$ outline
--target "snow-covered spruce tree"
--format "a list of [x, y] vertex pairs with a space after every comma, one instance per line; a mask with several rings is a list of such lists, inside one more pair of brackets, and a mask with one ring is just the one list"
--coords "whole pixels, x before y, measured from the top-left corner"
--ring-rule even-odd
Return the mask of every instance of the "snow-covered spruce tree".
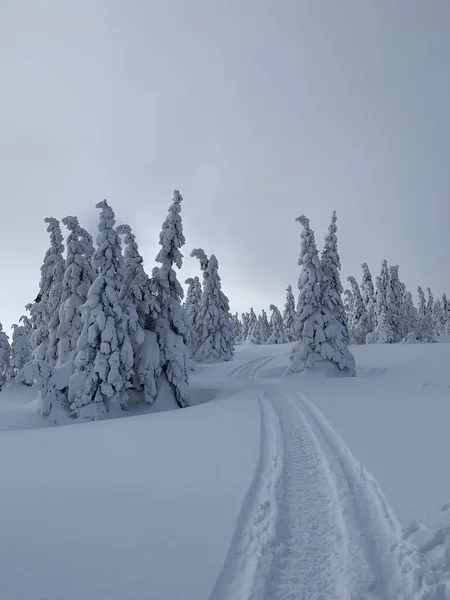
[[332, 218], [325, 240], [321, 258], [322, 280], [322, 295], [324, 303], [337, 322], [341, 324], [343, 339], [348, 342], [349, 338], [347, 319], [342, 299], [343, 290], [340, 278], [340, 272], [341, 266], [337, 243], [337, 220], [336, 211], [333, 211]]
[[239, 318], [239, 316], [237, 312], [232, 316], [232, 328], [233, 340], [234, 344], [239, 343], [241, 342], [242, 328], [242, 324]]
[[344, 292], [344, 298], [343, 303], [347, 325], [350, 323], [353, 310], [353, 304], [354, 302], [353, 295], [350, 289], [345, 289]]
[[160, 353], [156, 334], [154, 330], [156, 321], [161, 310], [153, 291], [152, 284], [143, 266], [143, 259], [140, 254], [136, 239], [129, 225], [123, 224], [116, 228], [117, 235], [124, 236], [124, 259], [123, 282], [120, 292], [120, 302], [123, 312], [123, 326], [131, 342], [134, 358], [133, 365], [129, 364], [126, 379], [132, 383], [133, 388], [143, 392], [143, 398], [146, 403], [152, 403], [157, 396], [157, 381], [161, 373], [161, 366]]
[[69, 380], [69, 397], [70, 407], [77, 418], [84, 420], [96, 420], [102, 418], [112, 405], [125, 406], [128, 400], [128, 390], [131, 385], [128, 376], [134, 360], [132, 346], [124, 322], [124, 313], [120, 300], [120, 292], [123, 280], [123, 261], [119, 236], [114, 228], [115, 218], [113, 210], [105, 200], [95, 206], [100, 209], [99, 232], [97, 239], [97, 247], [93, 259], [93, 265], [98, 275], [89, 289], [86, 303], [81, 307], [83, 328], [77, 343], [75, 362], [76, 371]]
[[271, 304], [269, 309], [272, 311], [271, 318], [271, 334], [267, 341], [268, 344], [281, 344], [286, 343], [287, 339], [285, 334], [282, 315], [279, 310], [275, 305]]
[[241, 319], [242, 324], [241, 337], [241, 342], [245, 342], [247, 340], [250, 321], [250, 317], [249, 313], [242, 313], [242, 321]]
[[442, 302], [440, 298], [438, 298], [434, 301], [433, 308], [433, 312], [432, 316], [434, 331], [436, 336], [440, 336], [445, 334], [445, 330], [443, 318], [443, 313]]
[[234, 353], [232, 322], [228, 299], [221, 289], [221, 281], [218, 272], [218, 261], [214, 254], [207, 259], [203, 249], [196, 249], [191, 252], [191, 256], [197, 257], [200, 261], [200, 265], [203, 272], [203, 290], [200, 307], [199, 318], [202, 324], [200, 345], [194, 356], [195, 360], [202, 362], [228, 361], [233, 359]]
[[413, 340], [417, 339], [418, 319], [417, 309], [414, 305], [411, 292], [406, 290], [403, 297], [402, 306], [402, 321], [403, 329], [402, 333], [404, 342], [405, 341]]
[[442, 301], [443, 323], [443, 331], [445, 335], [446, 335], [450, 334], [450, 304], [447, 298], [447, 294], [446, 296], [445, 292], [442, 296]]
[[8, 381], [9, 382], [13, 375], [12, 363], [11, 356], [11, 348], [7, 334], [3, 330], [2, 324], [0, 322], [0, 392]]
[[286, 289], [286, 299], [283, 314], [283, 324], [286, 337], [288, 342], [296, 341], [296, 328], [295, 330], [296, 316], [295, 301], [291, 284]]
[[375, 330], [367, 335], [366, 339], [366, 343], [393, 343], [395, 339], [394, 333], [391, 326], [391, 321], [389, 317], [389, 308], [387, 304], [387, 288], [389, 280], [389, 272], [387, 266], [387, 262], [383, 260], [382, 276], [377, 276], [376, 281], [376, 306], [377, 326]]
[[52, 366], [56, 365], [58, 357], [58, 345], [59, 339], [58, 335], [59, 325], [59, 313], [61, 302], [63, 287], [63, 282], [65, 271], [65, 261], [63, 257], [64, 247], [63, 242], [63, 238], [60, 227], [59, 221], [53, 218], [47, 218], [46, 221], [49, 225], [49, 230], [51, 234], [52, 243], [57, 251], [53, 255], [53, 259], [52, 280], [50, 289], [48, 294], [47, 307], [49, 317], [48, 328], [48, 345], [46, 353], [46, 360]]
[[30, 341], [25, 325], [12, 324], [12, 330], [13, 328], [11, 348], [13, 375], [16, 376], [17, 374], [31, 359]]
[[388, 318], [387, 293], [389, 281], [389, 273], [388, 264], [385, 258], [382, 262], [382, 266], [380, 274], [376, 279], [376, 311], [377, 325], [382, 312], [384, 312], [383, 320], [384, 319]]
[[188, 287], [185, 304], [185, 309], [188, 322], [189, 332], [189, 344], [191, 356], [194, 356], [200, 346], [201, 340], [200, 303], [201, 305], [202, 289], [199, 278], [197, 276], [193, 278], [188, 278], [185, 282]]
[[368, 263], [363, 262], [361, 266], [363, 272], [361, 288], [361, 292], [368, 316], [371, 330], [372, 331], [375, 329], [377, 324], [376, 319], [376, 307], [375, 294], [373, 282], [371, 273], [367, 264]]
[[161, 355], [161, 365], [162, 373], [167, 379], [173, 391], [177, 404], [181, 407], [189, 406], [189, 361], [188, 332], [183, 310], [181, 305], [184, 294], [182, 287], [177, 278], [174, 265], [179, 269], [182, 267], [182, 255], [180, 249], [185, 243], [181, 217], [181, 203], [183, 199], [179, 191], [175, 190], [172, 203], [169, 209], [160, 234], [159, 241], [161, 248], [155, 260], [162, 265], [152, 270], [152, 282], [161, 311], [155, 323], [155, 330], [157, 334]]
[[364, 344], [367, 336], [370, 332], [371, 325], [364, 301], [358, 284], [356, 280], [352, 275], [348, 279], [352, 289], [352, 294], [353, 302], [349, 325], [351, 341], [356, 344]]
[[269, 322], [266, 311], [263, 308], [261, 314], [259, 318], [260, 322], [260, 330], [261, 342], [262, 344], [266, 344], [271, 334], [271, 330]]
[[250, 308], [248, 324], [246, 341], [252, 343], [252, 341], [253, 329], [257, 326], [258, 322], [257, 317], [254, 311], [253, 307]]
[[417, 339], [423, 342], [435, 342], [435, 339], [433, 330], [432, 313], [429, 311], [423, 290], [419, 285], [418, 290], [419, 301], [418, 316]]
[[63, 223], [69, 231], [66, 244], [67, 248], [65, 273], [63, 278], [61, 300], [59, 312], [59, 325], [57, 334], [58, 340], [58, 364], [61, 365], [73, 360], [78, 340], [82, 330], [81, 306], [87, 301], [88, 291], [94, 280], [95, 276], [92, 260], [93, 249], [92, 238], [88, 232], [80, 226], [77, 217], [69, 216], [62, 219]]
[[263, 345], [262, 326], [261, 317], [262, 316], [258, 315], [257, 320], [253, 327], [252, 327], [249, 340], [251, 344], [258, 345]]
[[286, 373], [295, 373], [314, 368], [320, 363], [323, 368], [327, 364], [347, 375], [355, 376], [355, 365], [353, 357], [342, 334], [342, 327], [324, 304], [322, 296], [322, 273], [313, 231], [309, 228], [309, 220], [304, 215], [296, 219], [303, 227], [301, 238], [301, 249], [298, 263], [301, 268], [301, 272], [298, 281], [299, 295], [297, 307], [296, 335], [299, 340], [293, 349], [290, 358], [292, 362]]
[[[46, 218], [45, 221], [48, 225], [47, 230], [50, 234], [50, 246], [45, 255], [41, 270], [41, 276], [38, 295], [34, 303], [29, 307], [33, 331], [31, 338], [31, 346], [34, 359], [54, 359], [54, 347], [59, 318], [52, 311], [59, 306], [62, 278], [64, 272], [63, 241], [59, 221], [53, 218]], [[47, 350], [49, 350], [49, 355], [47, 358]]]
[[395, 343], [400, 342], [403, 337], [402, 312], [402, 308], [403, 292], [402, 285], [399, 279], [399, 269], [398, 265], [391, 265], [389, 268], [389, 278], [386, 299], [390, 329], [392, 336], [390, 343]]

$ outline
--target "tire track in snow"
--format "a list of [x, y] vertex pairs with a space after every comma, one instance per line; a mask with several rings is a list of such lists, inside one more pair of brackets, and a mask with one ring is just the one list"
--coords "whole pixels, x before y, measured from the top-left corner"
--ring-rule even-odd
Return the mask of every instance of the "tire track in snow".
[[260, 401], [262, 427], [260, 461], [242, 509], [229, 553], [210, 600], [411, 600], [422, 598], [419, 569], [409, 548], [401, 554], [401, 531], [376, 483], [357, 462], [326, 420], [305, 398], [295, 392], [276, 392], [273, 388]]
[[253, 480], [245, 498], [226, 560], [209, 600], [241, 600], [259, 600], [263, 598], [267, 573], [271, 570], [276, 550], [276, 541], [280, 502], [279, 494], [280, 488], [279, 484], [282, 474], [282, 439], [277, 415], [272, 405], [263, 393], [258, 393], [261, 416], [261, 431], [260, 456]]

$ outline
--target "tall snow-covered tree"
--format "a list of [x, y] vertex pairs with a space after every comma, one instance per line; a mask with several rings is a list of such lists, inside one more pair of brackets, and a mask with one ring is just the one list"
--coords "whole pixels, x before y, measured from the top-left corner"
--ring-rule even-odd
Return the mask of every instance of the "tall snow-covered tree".
[[200, 345], [194, 356], [195, 360], [202, 362], [227, 361], [232, 360], [234, 353], [232, 322], [228, 299], [221, 289], [221, 281], [218, 272], [218, 261], [214, 254], [207, 259], [203, 249], [195, 249], [191, 254], [199, 259], [203, 274], [203, 291], [200, 305], [199, 318], [202, 324]]
[[271, 304], [269, 309], [272, 311], [271, 318], [271, 334], [267, 341], [268, 344], [282, 344], [287, 342], [287, 341], [284, 329], [283, 320], [282, 316], [279, 310], [275, 305]]
[[31, 338], [31, 344], [34, 359], [48, 359], [53, 362], [55, 358], [55, 346], [59, 317], [54, 314], [55, 310], [59, 309], [62, 279], [64, 273], [63, 242], [59, 221], [53, 217], [44, 219], [48, 225], [47, 230], [50, 234], [50, 246], [45, 255], [41, 270], [41, 276], [38, 295], [35, 301], [30, 307], [30, 313], [33, 326], [33, 332]]
[[189, 329], [189, 343], [191, 355], [193, 357], [201, 345], [201, 334], [202, 324], [200, 318], [200, 309], [202, 293], [202, 287], [199, 279], [197, 276], [193, 278], [188, 278], [185, 282], [188, 287], [185, 304], [186, 315], [187, 317]]
[[253, 330], [256, 326], [257, 328], [258, 322], [257, 317], [254, 311], [253, 307], [250, 308], [248, 323], [247, 334], [246, 341], [248, 341], [252, 343]]
[[296, 219], [303, 226], [300, 256], [298, 261], [301, 271], [298, 282], [299, 294], [297, 306], [296, 334], [299, 340], [293, 349], [290, 358], [292, 363], [287, 371], [296, 373], [313, 368], [319, 363], [332, 365], [344, 374], [355, 375], [355, 365], [353, 357], [342, 334], [342, 327], [324, 304], [322, 296], [322, 271], [315, 241], [314, 233], [309, 226], [309, 220], [304, 215]]
[[59, 325], [57, 334], [58, 342], [58, 364], [61, 365], [74, 358], [78, 339], [82, 330], [81, 306], [87, 301], [88, 291], [94, 280], [95, 275], [92, 263], [93, 247], [91, 235], [83, 228], [79, 224], [77, 217], [69, 216], [62, 219], [63, 223], [69, 231], [66, 243], [67, 248], [65, 273], [63, 277], [61, 299], [59, 311]]
[[373, 282], [371, 273], [367, 263], [363, 262], [361, 266], [363, 272], [361, 288], [361, 292], [366, 309], [369, 319], [370, 327], [370, 331], [374, 330], [376, 326], [376, 307], [375, 294]]
[[156, 298], [155, 291], [149, 277], [144, 269], [142, 256], [140, 254], [136, 239], [129, 225], [123, 224], [116, 228], [117, 235], [123, 236], [124, 246], [124, 260], [123, 281], [120, 291], [120, 302], [123, 312], [123, 325], [131, 342], [134, 357], [133, 365], [127, 364], [126, 380], [132, 382], [133, 388], [144, 392], [143, 397], [145, 402], [152, 403], [157, 395], [157, 381], [161, 373], [160, 354], [156, 334], [154, 330], [156, 321], [161, 310]]
[[103, 417], [113, 404], [124, 406], [128, 403], [128, 390], [131, 385], [127, 377], [134, 360], [131, 342], [124, 323], [124, 313], [120, 300], [120, 292], [123, 281], [124, 269], [120, 238], [115, 229], [115, 214], [105, 200], [95, 205], [100, 209], [99, 232], [97, 239], [97, 247], [93, 259], [93, 265], [98, 275], [89, 289], [86, 303], [82, 307], [83, 328], [78, 341], [75, 362], [76, 371], [71, 377], [69, 383], [69, 400], [71, 409], [80, 420], [96, 420]]
[[394, 343], [401, 341], [403, 332], [402, 317], [402, 310], [403, 292], [402, 285], [399, 279], [399, 269], [398, 265], [391, 265], [389, 268], [389, 275], [387, 292], [386, 297], [386, 302], [388, 310], [388, 319], [392, 336], [389, 342]]
[[353, 297], [352, 312], [350, 318], [350, 339], [357, 344], [364, 344], [367, 336], [370, 332], [371, 325], [364, 301], [358, 284], [356, 280], [352, 275], [348, 279], [352, 289], [352, 299]]
[[347, 325], [350, 323], [353, 311], [354, 298], [353, 297], [352, 291], [349, 289], [345, 289], [344, 292], [344, 298], [343, 303], [345, 314]]
[[448, 300], [447, 295], [444, 293], [442, 296], [442, 301], [443, 323], [443, 331], [446, 335], [450, 334], [450, 304]]
[[248, 334], [250, 321], [250, 317], [249, 313], [242, 313], [242, 321], [241, 319], [242, 324], [241, 339], [242, 342], [246, 342], [248, 338]]
[[11, 356], [11, 348], [7, 334], [3, 330], [1, 323], [0, 324], [0, 392], [5, 384], [12, 378], [13, 374]]
[[[377, 324], [378, 324], [383, 312], [383, 320], [388, 319], [387, 294], [388, 287], [389, 281], [389, 272], [388, 265], [385, 258], [382, 262], [382, 266], [380, 274], [376, 279], [376, 312]], [[384, 326], [380, 329], [384, 331], [385, 327]]]
[[20, 324], [14, 324], [12, 327], [13, 330], [11, 347], [13, 372], [14, 376], [31, 360], [30, 340], [25, 326]]
[[283, 316], [283, 323], [285, 334], [287, 338], [287, 341], [291, 342], [296, 340], [296, 331], [295, 327], [296, 319], [296, 315], [295, 300], [292, 289], [292, 285], [288, 285], [286, 289], [286, 299], [284, 307]]
[[183, 289], [177, 278], [176, 273], [173, 267], [181, 268], [183, 256], [180, 250], [185, 243], [181, 215], [181, 203], [183, 199], [179, 191], [175, 189], [172, 203], [169, 208], [167, 216], [163, 223], [159, 241], [161, 248], [155, 260], [162, 266], [153, 269], [152, 280], [161, 311], [156, 321], [155, 327], [161, 354], [161, 368], [173, 391], [177, 404], [181, 407], [189, 406], [189, 363], [188, 330], [181, 303], [184, 295]]
[[445, 334], [444, 316], [441, 298], [437, 298], [434, 302], [433, 307], [433, 312], [432, 317], [435, 335], [440, 336]]
[[434, 342], [435, 340], [433, 328], [432, 314], [429, 309], [425, 295], [422, 288], [419, 285], [418, 290], [419, 301], [418, 314], [418, 320], [417, 337], [419, 341], [428, 342]]
[[325, 240], [324, 246], [321, 257], [322, 281], [322, 293], [323, 301], [325, 305], [336, 320], [342, 326], [342, 335], [344, 340], [349, 340], [349, 334], [347, 320], [342, 299], [343, 290], [340, 277], [340, 272], [341, 266], [337, 243], [337, 220], [336, 211], [333, 211], [332, 218]]
[[402, 303], [402, 325], [403, 323], [402, 339], [406, 340], [417, 337], [418, 319], [417, 309], [414, 305], [411, 292], [405, 290]]
[[232, 316], [232, 322], [233, 340], [235, 344], [241, 342], [242, 340], [242, 324], [239, 318], [239, 316], [237, 312]]
[[271, 334], [271, 330], [266, 311], [263, 308], [261, 314], [259, 318], [260, 322], [260, 332], [261, 342], [262, 344], [266, 344]]
[[63, 257], [64, 245], [59, 221], [53, 218], [47, 218], [45, 222], [49, 223], [49, 228], [56, 251], [53, 256], [52, 280], [47, 302], [47, 308], [49, 317], [48, 328], [48, 345], [46, 353], [46, 360], [52, 366], [56, 365], [58, 357], [58, 345], [59, 339], [58, 335], [59, 325], [59, 316], [63, 287], [63, 282], [65, 271], [65, 261]]

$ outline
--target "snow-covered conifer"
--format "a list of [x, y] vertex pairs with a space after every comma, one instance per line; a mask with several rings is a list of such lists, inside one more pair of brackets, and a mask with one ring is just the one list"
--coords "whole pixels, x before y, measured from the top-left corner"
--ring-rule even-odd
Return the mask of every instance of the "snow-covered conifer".
[[190, 255], [199, 258], [203, 276], [203, 291], [200, 305], [199, 318], [202, 324], [200, 345], [194, 356], [195, 360], [202, 362], [227, 361], [232, 360], [234, 353], [232, 322], [228, 299], [221, 289], [221, 281], [218, 272], [218, 261], [214, 254], [208, 259], [202, 249], [196, 249]]
[[242, 324], [239, 318], [239, 316], [237, 312], [232, 316], [232, 328], [233, 340], [235, 344], [241, 342], [242, 328]]
[[446, 335], [450, 334], [450, 304], [447, 298], [447, 295], [444, 293], [442, 296], [442, 301], [443, 323], [443, 333]]
[[250, 342], [255, 345], [259, 345], [263, 344], [262, 327], [261, 316], [259, 315], [258, 314], [256, 322], [252, 328], [251, 330], [250, 337]]
[[279, 310], [275, 305], [271, 304], [269, 309], [272, 311], [271, 318], [271, 334], [267, 341], [268, 344], [281, 344], [286, 343], [287, 339], [285, 334], [282, 315]]
[[437, 298], [434, 302], [432, 316], [433, 324], [435, 335], [439, 336], [444, 335], [445, 331], [444, 322], [444, 317], [442, 303], [441, 299]]
[[133, 365], [133, 351], [128, 332], [124, 326], [124, 314], [120, 300], [120, 291], [123, 280], [123, 261], [120, 238], [115, 229], [115, 214], [105, 200], [95, 205], [100, 209], [99, 234], [97, 238], [97, 248], [93, 258], [93, 264], [98, 274], [88, 292], [88, 298], [82, 309], [83, 328], [78, 341], [75, 362], [76, 372], [71, 376], [69, 384], [69, 396], [70, 408], [79, 419], [94, 420], [103, 417], [113, 403], [122, 407], [127, 404], [130, 384], [128, 374]]
[[291, 284], [286, 289], [286, 299], [283, 314], [283, 321], [284, 329], [287, 341], [291, 342], [296, 340], [296, 328], [295, 330], [296, 316], [295, 301]]
[[0, 322], [0, 392], [5, 384], [11, 379], [13, 375], [11, 355], [11, 348], [7, 334], [3, 330], [2, 324]]
[[352, 275], [348, 279], [352, 289], [352, 299], [353, 297], [352, 311], [349, 324], [350, 326], [350, 339], [357, 344], [364, 344], [367, 336], [370, 332], [371, 325], [364, 301], [358, 284], [356, 280]]
[[260, 322], [260, 334], [261, 344], [266, 344], [271, 334], [271, 330], [266, 311], [263, 308], [261, 314], [259, 318]]
[[167, 216], [163, 223], [159, 241], [161, 248], [155, 260], [162, 266], [152, 269], [152, 283], [155, 287], [156, 296], [161, 310], [156, 321], [155, 331], [157, 333], [161, 356], [161, 368], [173, 391], [177, 404], [181, 407], [189, 406], [189, 362], [188, 329], [181, 304], [184, 294], [183, 289], [177, 278], [176, 273], [173, 267], [181, 268], [183, 256], [180, 249], [185, 243], [181, 217], [181, 203], [183, 199], [179, 191], [175, 190], [172, 203], [169, 208]]
[[31, 360], [30, 340], [25, 326], [23, 325], [14, 324], [12, 327], [13, 330], [11, 347], [13, 372], [14, 376], [25, 366], [25, 364]]
[[428, 342], [434, 342], [435, 340], [433, 328], [432, 313], [430, 311], [422, 288], [419, 285], [418, 290], [419, 301], [418, 316], [418, 320], [417, 337], [419, 341]]
[[350, 323], [352, 314], [353, 312], [353, 305], [354, 301], [352, 291], [349, 289], [345, 289], [344, 292], [344, 298], [343, 303], [345, 314], [347, 325]]
[[322, 281], [322, 295], [324, 304], [333, 316], [342, 327], [342, 334], [345, 340], [349, 341], [349, 336], [347, 320], [342, 300], [342, 296], [343, 290], [340, 278], [340, 272], [341, 266], [337, 243], [337, 220], [336, 211], [333, 211], [332, 218], [325, 240], [324, 246], [321, 257]]
[[242, 321], [241, 340], [242, 342], [246, 342], [248, 338], [248, 334], [250, 321], [250, 317], [249, 313], [242, 313], [242, 318], [241, 323]]
[[371, 273], [367, 263], [363, 262], [361, 266], [363, 273], [361, 288], [361, 292], [368, 316], [369, 317], [370, 329], [372, 331], [376, 328], [376, 307], [375, 294], [373, 282]]
[[123, 312], [123, 320], [122, 324], [128, 335], [133, 349], [134, 364], [127, 367], [126, 379], [132, 382], [133, 388], [144, 391], [144, 402], [153, 403], [157, 393], [157, 380], [161, 373], [160, 354], [154, 329], [157, 317], [161, 310], [154, 293], [150, 279], [144, 269], [142, 256], [140, 254], [136, 239], [129, 225], [123, 224], [116, 228], [117, 235], [124, 236], [124, 260], [123, 281], [120, 291], [120, 302]]
[[383, 320], [384, 319], [388, 318], [387, 296], [387, 292], [389, 280], [389, 271], [387, 261], [384, 259], [382, 262], [382, 266], [380, 274], [376, 279], [376, 309], [377, 325], [382, 312], [384, 312]]
[[55, 311], [59, 309], [62, 285], [62, 278], [64, 273], [63, 242], [59, 221], [54, 218], [46, 218], [45, 221], [48, 225], [47, 230], [50, 234], [50, 246], [45, 255], [41, 270], [41, 276], [38, 295], [34, 303], [30, 308], [31, 319], [33, 324], [33, 333], [31, 337], [31, 344], [34, 358], [39, 359], [47, 358], [52, 361], [56, 359], [55, 348], [57, 341], [57, 330], [59, 322], [59, 315], [55, 315]]
[[63, 224], [68, 228], [69, 232], [66, 244], [67, 248], [66, 265], [62, 286], [61, 300], [59, 312], [59, 326], [57, 334], [58, 340], [58, 364], [62, 365], [72, 359], [76, 350], [77, 342], [82, 330], [81, 306], [86, 302], [89, 289], [94, 279], [94, 270], [92, 264], [92, 238], [88, 232], [80, 226], [77, 217], [69, 216], [62, 219]]
[[402, 310], [403, 292], [402, 285], [399, 279], [399, 269], [398, 265], [391, 265], [389, 268], [389, 275], [387, 292], [386, 297], [386, 302], [388, 310], [388, 317], [392, 338], [388, 341], [391, 343], [396, 343], [401, 341], [403, 332], [402, 317]]
[[301, 238], [301, 249], [298, 263], [302, 269], [298, 280], [299, 296], [297, 306], [296, 334], [299, 340], [293, 349], [290, 357], [291, 363], [288, 372], [298, 372], [315, 367], [317, 363], [331, 363], [339, 370], [351, 376], [355, 375], [355, 366], [353, 357], [342, 334], [342, 327], [323, 302], [321, 289], [322, 283], [322, 273], [313, 231], [309, 225], [309, 220], [304, 215], [296, 219], [303, 227]]
[[258, 322], [257, 317], [254, 311], [253, 307], [250, 308], [248, 323], [247, 334], [246, 341], [248, 341], [252, 344], [253, 329], [258, 326], [257, 325]]
[[418, 319], [417, 310], [413, 302], [412, 295], [410, 291], [405, 291], [403, 298], [402, 305], [402, 322], [403, 326], [402, 335], [404, 340], [411, 339], [412, 337], [417, 338]]
[[194, 356], [201, 344], [201, 333], [200, 310], [202, 291], [201, 283], [197, 276], [193, 278], [188, 278], [185, 282], [188, 287], [185, 304], [186, 315], [187, 317], [189, 329], [189, 343], [191, 356]]

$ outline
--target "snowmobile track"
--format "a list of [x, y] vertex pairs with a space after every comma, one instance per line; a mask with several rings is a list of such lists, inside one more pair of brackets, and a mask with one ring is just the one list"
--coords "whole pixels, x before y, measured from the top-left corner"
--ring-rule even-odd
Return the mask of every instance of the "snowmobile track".
[[[257, 389], [261, 413], [261, 455], [253, 480], [245, 499], [226, 561], [209, 600], [414, 600], [422, 598], [419, 564], [410, 548], [402, 542], [400, 529], [376, 483], [356, 460], [318, 410], [296, 390], [277, 391], [272, 388], [263, 392]], [[237, 374], [241, 376], [251, 375], [252, 369], [259, 368], [260, 362], [251, 361]]]

